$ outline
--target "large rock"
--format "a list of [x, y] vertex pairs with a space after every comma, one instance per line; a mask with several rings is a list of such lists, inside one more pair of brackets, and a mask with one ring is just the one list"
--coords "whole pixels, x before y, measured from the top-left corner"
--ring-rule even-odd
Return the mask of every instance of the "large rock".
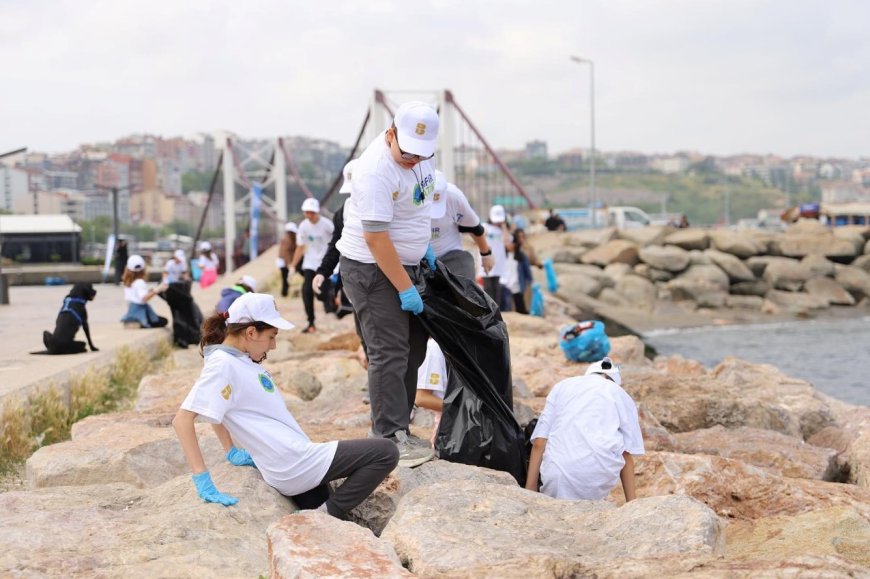
[[755, 276], [751, 270], [739, 259], [733, 255], [728, 253], [713, 249], [708, 249], [705, 253], [710, 258], [713, 263], [726, 273], [729, 279], [730, 283], [749, 282], [755, 280]]
[[614, 239], [617, 233], [616, 228], [610, 227], [605, 228], [589, 229], [570, 232], [563, 234], [563, 244], [567, 246], [582, 247], [591, 249], [605, 244]]
[[709, 283], [714, 285], [724, 292], [727, 292], [729, 288], [729, 277], [721, 268], [715, 265], [693, 265], [684, 272], [677, 279]]
[[679, 272], [684, 270], [689, 266], [690, 260], [689, 254], [686, 250], [674, 245], [653, 245], [640, 248], [639, 255], [640, 260], [654, 268], [671, 272]]
[[559, 288], [557, 294], [564, 297], [570, 301], [571, 296], [579, 294], [595, 297], [599, 295], [603, 287], [602, 283], [594, 278], [581, 274], [563, 274], [558, 277]]
[[651, 225], [646, 227], [617, 230], [617, 237], [630, 241], [641, 247], [652, 245], [660, 245], [668, 235], [674, 231], [671, 227]]
[[870, 297], [870, 273], [860, 268], [852, 266], [841, 266], [836, 267], [835, 276], [836, 281], [845, 289], [851, 293], [858, 301], [865, 297]]
[[811, 293], [791, 291], [770, 290], [765, 296], [766, 300], [774, 304], [783, 310], [794, 313], [805, 313], [810, 310], [827, 308], [830, 304], [827, 296], [819, 293]]
[[817, 254], [840, 261], [852, 259], [860, 253], [850, 240], [835, 237], [831, 232], [826, 230], [820, 233], [802, 233], [789, 230], [776, 243], [780, 254], [787, 257], [801, 258], [811, 254]]
[[[870, 252], [865, 247], [865, 253], [854, 260], [851, 264], [854, 267], [860, 268], [866, 272], [870, 273]], [[868, 241], [868, 246], [870, 246], [870, 241]]]
[[178, 409], [201, 373], [202, 369], [201, 365], [193, 368], [186, 368], [158, 374], [145, 375], [140, 381], [137, 392], [137, 397], [134, 408], [137, 412], [170, 412], [174, 414]]
[[751, 281], [737, 283], [730, 286], [729, 290], [731, 294], [747, 296], [751, 296], [764, 297], [771, 288], [769, 284], [762, 280], [757, 280]]
[[768, 248], [765, 243], [756, 239], [748, 232], [740, 232], [728, 230], [716, 230], [710, 233], [711, 245], [718, 250], [730, 254], [739, 258], [744, 259], [765, 253]]
[[[727, 294], [718, 284], [699, 279], [686, 279], [681, 277], [667, 282], [664, 287], [670, 298], [675, 301], [684, 301], [688, 300], [693, 302], [699, 307], [717, 308], [725, 306]], [[694, 267], [715, 267], [713, 266], [691, 266]]]
[[800, 261], [801, 266], [808, 272], [810, 277], [833, 277], [835, 273], [835, 264], [823, 256], [818, 254], [809, 254]]
[[665, 244], [677, 246], [685, 250], [705, 250], [709, 245], [709, 237], [706, 231], [701, 229], [696, 229], [689, 228], [676, 231], [666, 236], [664, 240]]
[[795, 260], [784, 258], [776, 258], [768, 261], [762, 276], [765, 281], [769, 283], [772, 288], [796, 292], [801, 290], [804, 284], [812, 275], [808, 269], [802, 266], [800, 262]]
[[604, 267], [614, 263], [622, 263], [631, 266], [637, 262], [638, 258], [638, 246], [630, 241], [622, 240], [617, 239], [595, 248], [584, 254], [581, 259], [582, 263], [597, 265]]
[[657, 292], [656, 286], [648, 280], [636, 275], [626, 275], [618, 280], [614, 289], [618, 293], [627, 299], [632, 307], [649, 311], [652, 310], [656, 302]]
[[764, 304], [764, 299], [761, 297], [753, 295], [738, 295], [727, 295], [725, 301], [725, 305], [730, 308], [760, 311]]
[[840, 477], [836, 451], [808, 444], [797, 438], [772, 431], [746, 427], [730, 429], [717, 425], [712, 428], [676, 434], [677, 448], [681, 453], [715, 455], [737, 460], [753, 465], [780, 476], [831, 481], [836, 480]]
[[728, 357], [708, 373], [681, 375], [663, 372], [660, 366], [634, 368], [630, 379], [624, 379], [623, 387], [636, 401], [643, 402], [662, 424], [671, 432], [683, 432], [708, 428], [718, 424], [730, 428], [745, 426], [771, 430], [805, 439], [825, 427], [834, 425], [835, 418], [827, 402], [806, 382], [786, 376], [773, 366], [746, 362], [732, 357]]
[[[127, 483], [136, 487], [154, 487], [174, 478], [188, 473], [189, 469], [173, 428], [167, 425], [157, 425], [153, 417], [131, 414], [111, 414], [86, 418], [77, 424], [71, 440], [42, 447], [26, 461], [27, 486], [32, 489], [44, 487], [114, 483]], [[225, 462], [223, 449], [208, 424], [197, 424], [198, 439], [207, 465], [216, 465]]]
[[137, 489], [125, 484], [71, 486], [0, 494], [0, 510], [3, 514], [3, 523], [0, 527], [0, 576], [105, 577], [151, 578], [156, 577], [254, 577], [268, 574], [269, 564], [265, 533], [270, 524], [295, 510], [293, 503], [265, 484], [256, 469], [223, 463], [210, 469], [218, 489], [240, 500], [232, 507], [204, 503], [198, 496], [189, 475], [177, 477], [153, 489]]
[[270, 525], [267, 531], [268, 550], [270, 562], [270, 578], [275, 579], [308, 578], [323, 577], [388, 578], [411, 577], [410, 573], [404, 568], [391, 545], [378, 539], [368, 530], [353, 523], [338, 520], [324, 513], [307, 511], [297, 514], [289, 515]]
[[807, 281], [804, 285], [804, 289], [809, 295], [821, 298], [833, 305], [845, 305], [850, 306], [855, 305], [856, 301], [854, 297], [834, 280], [827, 277], [815, 277]]
[[661, 497], [634, 501], [618, 509], [603, 501], [560, 501], [519, 488], [468, 481], [456, 483], [443, 483], [415, 490], [407, 495], [382, 535], [393, 544], [400, 557], [412, 572], [420, 576], [459, 577], [513, 577], [592, 576], [597, 564], [606, 565], [615, 560], [649, 558], [668, 556], [717, 555], [723, 552], [723, 525], [710, 509], [687, 497]]

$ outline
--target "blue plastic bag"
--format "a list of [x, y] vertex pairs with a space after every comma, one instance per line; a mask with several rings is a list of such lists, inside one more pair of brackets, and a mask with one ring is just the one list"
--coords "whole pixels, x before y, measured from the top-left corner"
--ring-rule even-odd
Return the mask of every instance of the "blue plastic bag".
[[609, 353], [611, 347], [608, 336], [604, 333], [604, 324], [599, 321], [593, 321], [563, 326], [560, 331], [560, 346], [568, 360], [579, 362], [593, 362], [601, 359]]
[[194, 281], [199, 281], [201, 276], [202, 271], [198, 266], [197, 261], [192, 261], [190, 264], [191, 276]]
[[544, 300], [542, 291], [539, 283], [534, 283], [532, 286], [532, 295], [530, 309], [530, 314], [534, 316], [544, 317]]
[[547, 258], [544, 263], [544, 269], [546, 274], [547, 282], [547, 288], [550, 293], [555, 293], [558, 289], [558, 282], [556, 273], [554, 268], [552, 259]]

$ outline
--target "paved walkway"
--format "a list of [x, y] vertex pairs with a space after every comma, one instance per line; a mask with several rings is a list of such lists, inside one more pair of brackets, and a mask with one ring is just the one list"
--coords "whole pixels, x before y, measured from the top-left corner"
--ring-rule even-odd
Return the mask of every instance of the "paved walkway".
[[[42, 331], [54, 331], [56, 317], [71, 286], [13, 286], [9, 288], [10, 305], [0, 305], [0, 401], [10, 394], [25, 397], [34, 389], [53, 384], [65, 388], [70, 375], [82, 374], [91, 366], [103, 366], [113, 363], [120, 346], [151, 349], [161, 340], [171, 338], [171, 328], [153, 329], [125, 329], [119, 321], [127, 308], [123, 295], [123, 287], [110, 284], [94, 284], [98, 295], [87, 307], [93, 343], [100, 351], [64, 356], [32, 355], [33, 351], [43, 351]], [[193, 296], [206, 317], [218, 302], [220, 291], [233, 283], [242, 275], [252, 275], [262, 287], [277, 274], [274, 265], [278, 247], [273, 247], [259, 258], [236, 271], [227, 281], [221, 278], [206, 291], [194, 286]], [[171, 319], [170, 311], [165, 301], [157, 297], [149, 302], [159, 314]], [[84, 340], [84, 333], [80, 330], [75, 339]]]

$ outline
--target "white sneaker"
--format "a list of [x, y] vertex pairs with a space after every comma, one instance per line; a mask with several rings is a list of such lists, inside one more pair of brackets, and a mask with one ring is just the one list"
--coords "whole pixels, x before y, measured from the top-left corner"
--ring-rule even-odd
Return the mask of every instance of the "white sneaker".
[[395, 433], [394, 437], [400, 452], [398, 466], [412, 468], [423, 464], [434, 458], [434, 452], [426, 444], [426, 447], [419, 446], [411, 441], [407, 433], [400, 430]]

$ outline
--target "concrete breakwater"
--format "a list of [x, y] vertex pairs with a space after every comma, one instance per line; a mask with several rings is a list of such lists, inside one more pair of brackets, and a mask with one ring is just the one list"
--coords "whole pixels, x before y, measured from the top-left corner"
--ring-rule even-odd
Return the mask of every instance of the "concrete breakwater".
[[620, 313], [648, 328], [684, 325], [703, 325], [717, 318], [740, 321], [755, 321], [766, 316], [808, 317], [836, 306], [870, 306], [870, 227], [853, 226], [830, 229], [810, 220], [798, 222], [782, 232], [687, 229], [677, 230], [666, 227], [651, 227], [629, 230], [604, 229], [567, 233], [543, 233], [529, 237], [539, 259], [552, 258], [559, 277], [559, 295], [577, 306]]
[[[653, 575], [715, 577], [823, 575], [833, 577], [867, 575], [870, 558], [870, 409], [840, 403], [772, 367], [728, 358], [711, 370], [681, 357], [647, 359], [639, 338], [614, 337], [612, 354], [622, 366], [625, 386], [640, 407], [647, 454], [636, 461], [639, 500], [624, 505], [618, 489], [604, 502], [563, 502], [521, 489], [504, 473], [436, 460], [417, 469], [397, 469], [354, 514], [355, 522], [342, 522], [318, 513], [294, 513], [294, 505], [267, 487], [255, 469], [228, 466], [210, 429], [200, 431], [207, 460], [218, 488], [241, 499], [233, 508], [201, 503], [197, 496], [169, 421], [201, 368], [195, 351], [176, 352], [176, 369], [143, 378], [134, 410], [88, 418], [73, 426], [72, 440], [40, 449], [26, 464], [28, 490], [0, 494], [4, 523], [0, 531], [0, 574], [78, 577], [121, 575], [128, 577], [375, 576], [550, 577], [576, 575], [636, 577]], [[315, 441], [366, 436], [369, 409], [361, 399], [367, 376], [356, 360], [352, 321], [325, 318], [316, 335], [283, 332], [267, 363], [288, 406]], [[578, 306], [548, 294], [544, 319], [505, 313], [510, 332], [516, 414], [523, 423], [542, 410], [545, 395], [558, 380], [584, 372], [586, 365], [566, 362], [558, 346], [557, 327], [571, 320]], [[304, 319], [300, 301], [277, 299], [291, 320]], [[415, 417], [414, 431], [425, 436], [433, 419], [425, 410]]]

